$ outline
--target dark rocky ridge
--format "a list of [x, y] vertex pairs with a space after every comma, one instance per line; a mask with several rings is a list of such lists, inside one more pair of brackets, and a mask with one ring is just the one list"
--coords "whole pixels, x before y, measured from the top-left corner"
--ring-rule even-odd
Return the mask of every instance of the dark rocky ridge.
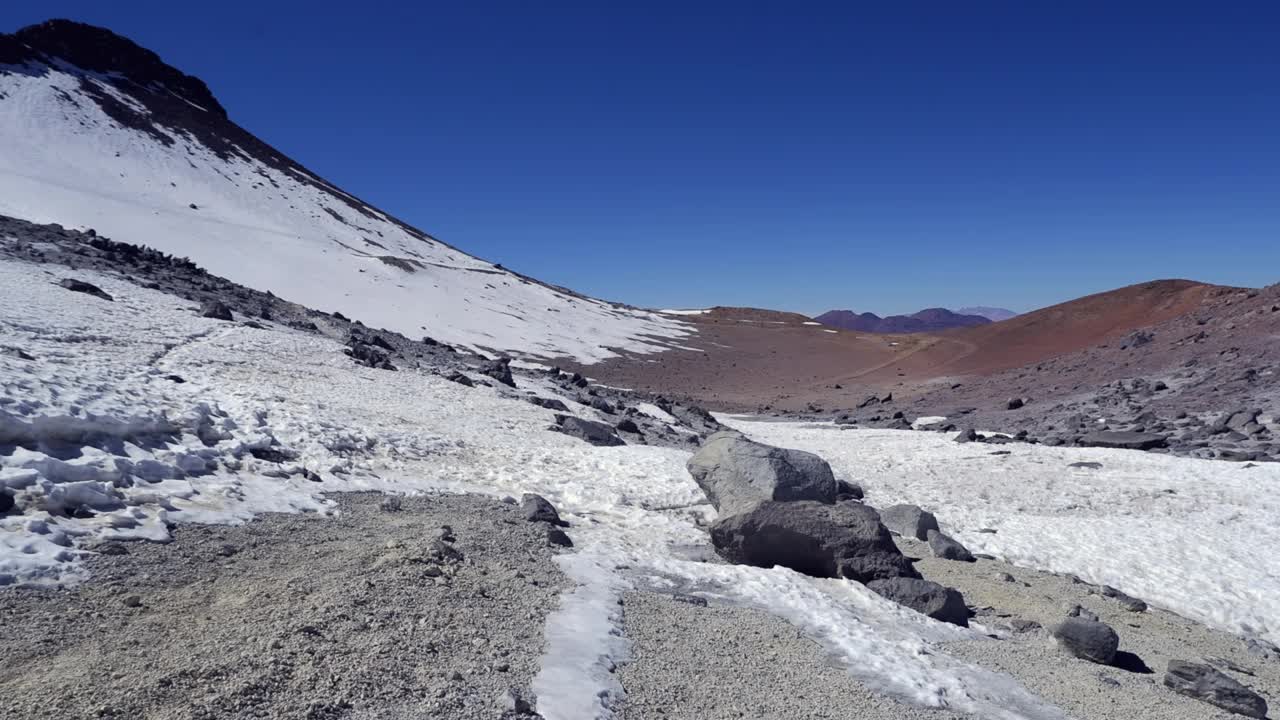
[[831, 327], [873, 333], [896, 334], [939, 331], [963, 327], [971, 327], [992, 323], [990, 319], [980, 315], [962, 315], [943, 308], [929, 308], [910, 315], [896, 315], [884, 317], [868, 312], [857, 314], [847, 310], [832, 310], [815, 317], [816, 321]]

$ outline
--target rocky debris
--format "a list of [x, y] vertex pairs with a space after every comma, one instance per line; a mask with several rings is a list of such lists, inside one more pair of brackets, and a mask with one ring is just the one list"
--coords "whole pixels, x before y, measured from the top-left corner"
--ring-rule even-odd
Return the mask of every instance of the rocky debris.
[[1175, 692], [1204, 702], [1232, 713], [1252, 718], [1265, 719], [1268, 711], [1267, 703], [1261, 696], [1227, 675], [1207, 665], [1175, 660], [1170, 660], [1162, 683]]
[[561, 519], [555, 507], [550, 502], [540, 495], [532, 493], [524, 493], [521, 498], [521, 509], [527, 521], [532, 522], [544, 522], [561, 527], [568, 527], [569, 523]]
[[231, 309], [223, 302], [219, 300], [208, 300], [201, 304], [198, 312], [201, 317], [225, 321], [233, 321], [233, 317]]
[[88, 294], [101, 299], [109, 301], [115, 301], [112, 296], [93, 284], [72, 278], [66, 278], [59, 281], [58, 285], [73, 292]]
[[570, 436], [578, 438], [596, 446], [617, 446], [626, 444], [622, 439], [618, 437], [610, 426], [599, 422], [588, 420], [569, 415], [557, 414], [555, 418], [556, 423], [553, 429]]
[[510, 366], [511, 358], [507, 357], [500, 357], [483, 363], [478, 369], [478, 372], [494, 379], [503, 384], [513, 388], [516, 386]]
[[1148, 606], [1146, 602], [1142, 600], [1126, 594], [1113, 587], [1103, 584], [1100, 588], [1100, 593], [1105, 597], [1113, 599], [1130, 612], [1143, 612], [1147, 610]]
[[969, 626], [969, 611], [962, 596], [958, 591], [923, 579], [907, 577], [897, 577], [872, 580], [866, 583], [868, 588], [885, 598], [912, 609], [934, 619], [964, 627]]
[[956, 443], [967, 443], [981, 440], [975, 429], [971, 428], [965, 428], [958, 433], [953, 439]]
[[1141, 330], [1137, 330], [1130, 333], [1123, 338], [1119, 344], [1120, 349], [1135, 349], [1149, 344], [1154, 338], [1153, 333]]
[[563, 401], [555, 398], [546, 398], [538, 396], [531, 396], [526, 399], [533, 404], [550, 410], [568, 413], [569, 409]]
[[1260, 638], [1248, 638], [1246, 641], [1246, 649], [1249, 654], [1255, 657], [1265, 660], [1280, 661], [1280, 647]]
[[943, 559], [964, 562], [976, 562], [975, 557], [960, 543], [949, 536], [935, 530], [927, 530], [928, 545], [935, 556]]
[[1151, 433], [1128, 431], [1094, 431], [1079, 438], [1076, 444], [1081, 446], [1137, 450], [1148, 450], [1167, 446], [1167, 440], [1164, 436]]
[[469, 377], [458, 371], [454, 371], [444, 377], [449, 381], [468, 387], [474, 387], [474, 382]]
[[864, 492], [860, 485], [844, 480], [837, 480], [836, 501], [839, 502], [851, 500], [862, 500], [864, 497]]
[[523, 688], [510, 688], [499, 694], [496, 702], [496, 707], [501, 713], [500, 720], [529, 720], [543, 717], [536, 712], [536, 698], [532, 692]]
[[749, 510], [720, 518], [711, 527], [711, 540], [718, 554], [730, 562], [761, 567], [783, 566], [816, 577], [846, 577], [860, 582], [893, 577], [919, 577], [909, 561], [902, 555], [873, 509], [857, 503], [828, 504], [814, 501], [765, 501], [757, 501]]
[[1103, 469], [1103, 464], [1098, 462], [1084, 461], [1069, 463], [1068, 468], [1087, 469]]
[[597, 396], [592, 398], [589, 403], [590, 407], [605, 414], [613, 415], [617, 412], [615, 406], [606, 399], [602, 397]]
[[929, 531], [940, 531], [936, 518], [932, 513], [925, 511], [918, 506], [907, 504], [900, 504], [886, 508], [880, 512], [881, 520], [887, 529], [904, 537], [908, 537], [923, 541], [928, 541]]
[[1092, 611], [1080, 605], [1075, 604], [1068, 610], [1067, 617], [1075, 617], [1082, 618], [1086, 620], [1095, 621], [1099, 620], [1098, 616]]
[[1006, 401], [1006, 410], [1016, 410], [1024, 407], [1025, 403], [1024, 398], [1011, 398]]
[[352, 334], [347, 343], [344, 353], [353, 359], [357, 364], [376, 369], [394, 371], [398, 369], [391, 363], [388, 355], [384, 350], [365, 340], [360, 335]]
[[548, 545], [560, 547], [573, 547], [573, 543], [569, 536], [564, 531], [557, 527], [552, 526], [547, 528], [547, 532], [546, 537]]
[[733, 431], [714, 433], [687, 462], [686, 467], [693, 478], [722, 517], [748, 511], [763, 501], [813, 501], [821, 503], [834, 503], [837, 496], [837, 484], [829, 465], [817, 455], [797, 450], [784, 449], [757, 443]]
[[1108, 625], [1099, 621], [1087, 619], [1083, 617], [1069, 617], [1064, 621], [1053, 627], [1051, 633], [1061, 646], [1074, 656], [1097, 663], [1107, 665], [1114, 661], [1119, 645], [1119, 638], [1115, 631]]

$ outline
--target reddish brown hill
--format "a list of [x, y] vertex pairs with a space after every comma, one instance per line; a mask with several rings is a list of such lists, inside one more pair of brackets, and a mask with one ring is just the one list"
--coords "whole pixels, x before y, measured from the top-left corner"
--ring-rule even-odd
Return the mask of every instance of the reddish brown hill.
[[1093, 346], [1140, 328], [1158, 324], [1195, 310], [1203, 303], [1207, 294], [1219, 287], [1187, 280], [1157, 280], [1084, 297], [1018, 316], [1002, 322], [945, 333], [946, 338], [973, 346], [971, 351], [954, 359], [937, 358], [936, 374], [982, 374], [1026, 365]]

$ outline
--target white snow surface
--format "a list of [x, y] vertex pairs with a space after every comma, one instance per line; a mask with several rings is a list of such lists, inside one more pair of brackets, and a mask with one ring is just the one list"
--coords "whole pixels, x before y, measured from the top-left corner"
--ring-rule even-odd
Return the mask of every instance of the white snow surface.
[[[615, 598], [630, 586], [676, 590], [777, 612], [825, 647], [857, 680], [922, 705], [947, 707], [995, 718], [1060, 718], [1065, 716], [1009, 678], [948, 657], [937, 643], [981, 634], [927, 619], [848, 581], [813, 579], [788, 571], [716, 563], [703, 523], [715, 514], [684, 468], [688, 451], [642, 446], [598, 448], [547, 430], [554, 415], [505, 388], [466, 388], [433, 375], [359, 368], [330, 340], [281, 328], [260, 329], [198, 317], [193, 304], [98, 273], [80, 270], [74, 274], [114, 295], [114, 303], [59, 288], [65, 268], [0, 260], [0, 348], [21, 348], [33, 361], [0, 351], [0, 478], [23, 510], [0, 518], [0, 582], [12, 585], [84, 581], [80, 560], [95, 542], [110, 538], [169, 539], [169, 522], [244, 523], [262, 511], [337, 513], [325, 492], [367, 490], [402, 493], [470, 491], [498, 496], [537, 491], [558, 506], [577, 547], [558, 560], [575, 585], [547, 622], [547, 650], [535, 684], [541, 714], [550, 719], [609, 717], [623, 694], [612, 668], [627, 657]], [[271, 447], [297, 458], [281, 464], [255, 459], [250, 451]], [[91, 510], [92, 517], [69, 517], [76, 510]]]
[[[868, 503], [879, 508], [906, 501], [935, 512], [944, 530], [976, 552], [987, 553], [1021, 566], [1075, 575], [1088, 582], [1105, 584], [1181, 615], [1230, 632], [1280, 642], [1280, 526], [1275, 519], [1280, 516], [1280, 466], [1273, 464], [1245, 465], [1122, 450], [1094, 448], [1060, 448], [1019, 444], [1001, 446], [1012, 454], [994, 457], [980, 446], [956, 444], [945, 434], [884, 430], [841, 431], [828, 424], [747, 421], [728, 418], [730, 424], [764, 442], [816, 452], [830, 463], [837, 475], [863, 485]], [[1101, 462], [1102, 469], [1070, 468], [1071, 462]], [[995, 534], [977, 532], [984, 528], [996, 529]]]
[[320, 180], [332, 193], [241, 153], [223, 159], [188, 134], [172, 130], [171, 146], [112, 120], [81, 90], [81, 77], [136, 110], [146, 109], [102, 78], [66, 65], [59, 68], [0, 66], [0, 214], [80, 229], [92, 228], [114, 240], [148, 246], [191, 259], [212, 273], [320, 310], [333, 311], [416, 338], [424, 335], [475, 351], [547, 358], [570, 356], [589, 364], [615, 355], [614, 349], [655, 353], [692, 330], [677, 317], [615, 305], [566, 292], [531, 281], [430, 238], [414, 236], [373, 207], [363, 214], [339, 199], [352, 197]]

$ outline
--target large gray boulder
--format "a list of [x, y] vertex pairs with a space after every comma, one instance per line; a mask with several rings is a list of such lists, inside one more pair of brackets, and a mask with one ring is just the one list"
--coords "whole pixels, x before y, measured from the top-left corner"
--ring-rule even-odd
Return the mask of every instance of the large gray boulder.
[[1127, 431], [1095, 431], [1082, 436], [1076, 443], [1081, 446], [1139, 450], [1148, 450], [1167, 446], [1167, 438], [1161, 435], [1150, 433]]
[[1252, 718], [1266, 719], [1268, 708], [1265, 699], [1239, 682], [1210, 666], [1171, 659], [1162, 683], [1176, 692], [1202, 701], [1232, 713]]
[[930, 581], [916, 578], [899, 577], [895, 578], [873, 580], [867, 583], [867, 587], [881, 596], [903, 605], [934, 619], [968, 628], [969, 611], [961, 594], [957, 591]]
[[880, 521], [874, 509], [852, 502], [829, 504], [813, 501], [782, 502], [768, 500], [757, 503], [747, 511], [724, 516], [710, 528], [711, 539], [718, 553], [730, 562], [761, 567], [783, 566], [809, 575], [821, 577], [845, 577], [864, 583], [877, 579], [900, 577], [920, 577], [908, 560], [903, 556]]
[[754, 442], [735, 432], [723, 431], [711, 435], [687, 463], [686, 468], [722, 517], [748, 511], [763, 501], [813, 501], [821, 503], [835, 503], [837, 494], [837, 484], [829, 465], [817, 455], [802, 451], [779, 448]]
[[1053, 627], [1051, 631], [1061, 647], [1077, 657], [1101, 664], [1112, 664], [1119, 646], [1119, 638], [1115, 631], [1105, 623], [1080, 617], [1070, 617], [1061, 623]]
[[889, 530], [903, 537], [910, 537], [923, 541], [928, 541], [928, 531], [939, 531], [940, 529], [935, 516], [915, 505], [901, 504], [888, 507], [880, 512], [881, 520]]

